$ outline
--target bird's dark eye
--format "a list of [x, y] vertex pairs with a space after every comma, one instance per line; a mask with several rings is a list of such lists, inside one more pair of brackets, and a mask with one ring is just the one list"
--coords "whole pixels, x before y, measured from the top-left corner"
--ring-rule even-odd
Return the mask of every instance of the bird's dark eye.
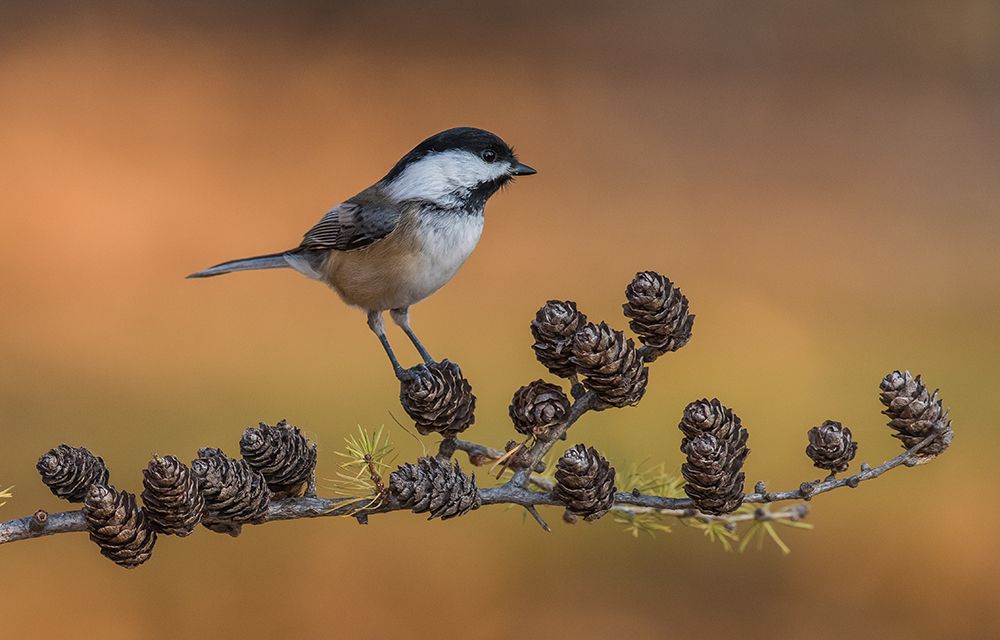
[[487, 163], [491, 163], [495, 161], [497, 157], [497, 153], [491, 149], [485, 149], [481, 154], [482, 159]]

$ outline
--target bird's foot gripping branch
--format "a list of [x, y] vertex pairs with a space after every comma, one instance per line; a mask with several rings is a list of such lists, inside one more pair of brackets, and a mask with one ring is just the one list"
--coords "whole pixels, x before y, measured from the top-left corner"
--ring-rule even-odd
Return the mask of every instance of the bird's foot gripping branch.
[[[685, 297], [666, 277], [643, 271], [627, 286], [624, 312], [641, 345], [604, 323], [591, 323], [572, 301], [549, 301], [538, 312], [531, 326], [536, 357], [562, 384], [539, 379], [516, 390], [508, 411], [518, 437], [501, 450], [459, 438], [474, 422], [476, 398], [457, 364], [446, 361], [419, 366], [401, 385], [400, 401], [421, 434], [442, 436], [437, 455], [422, 457], [391, 472], [386, 462], [389, 449], [381, 433], [349, 438], [338, 486], [356, 491], [349, 497], [324, 498], [316, 496], [317, 449], [296, 428], [283, 422], [246, 429], [240, 442], [241, 459], [232, 459], [218, 449], [201, 449], [189, 467], [174, 456], [154, 457], [143, 474], [142, 506], [133, 494], [115, 489], [103, 460], [85, 449], [61, 445], [43, 455], [36, 466], [44, 482], [57, 497], [83, 504], [82, 510], [51, 514], [44, 511], [0, 524], [0, 544], [65, 532], [88, 532], [103, 554], [123, 567], [135, 567], [150, 558], [159, 535], [188, 536], [200, 523], [211, 531], [238, 535], [243, 525], [322, 516], [350, 516], [363, 523], [376, 514], [405, 509], [447, 520], [487, 505], [520, 505], [546, 530], [539, 506], [558, 507], [567, 522], [592, 521], [610, 515], [633, 533], [665, 531], [672, 520], [696, 527], [728, 548], [770, 538], [785, 549], [772, 524], [805, 526], [806, 500], [842, 487], [856, 487], [893, 469], [928, 462], [944, 452], [953, 439], [951, 424], [939, 398], [908, 372], [893, 371], [880, 382], [880, 399], [894, 436], [902, 442], [904, 452], [878, 466], [861, 465], [857, 472], [847, 473], [858, 448], [850, 429], [830, 420], [808, 430], [806, 454], [827, 476], [786, 491], [771, 491], [760, 481], [747, 493], [743, 467], [749, 453], [748, 432], [735, 412], [717, 399], [695, 401], [686, 406], [680, 418], [681, 452], [687, 457], [678, 477], [661, 467], [625, 469], [622, 473], [595, 448], [584, 444], [563, 445], [554, 465], [545, 464], [550, 451], [566, 439], [568, 431], [585, 413], [636, 405], [646, 393], [649, 364], [688, 343], [694, 322]], [[452, 458], [463, 451], [474, 466], [488, 465], [506, 480], [484, 488]], [[777, 509], [772, 503], [792, 501]]]

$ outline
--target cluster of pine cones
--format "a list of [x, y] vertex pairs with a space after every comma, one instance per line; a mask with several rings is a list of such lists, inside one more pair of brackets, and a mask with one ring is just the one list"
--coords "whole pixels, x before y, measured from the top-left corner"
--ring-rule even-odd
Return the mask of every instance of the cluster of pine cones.
[[[539, 310], [530, 325], [535, 356], [553, 374], [579, 384], [592, 395], [592, 408], [598, 410], [636, 405], [645, 393], [648, 377], [647, 364], [663, 354], [679, 349], [690, 340], [694, 320], [685, 297], [668, 278], [651, 271], [638, 273], [625, 290], [624, 313], [643, 347], [605, 323], [591, 323], [572, 301], [550, 300]], [[415, 376], [401, 383], [400, 402], [421, 434], [438, 433], [447, 438], [456, 436], [474, 423], [475, 396], [457, 364], [444, 361], [414, 368]], [[403, 506], [413, 505], [414, 511], [429, 511], [432, 516], [453, 517], [479, 505], [474, 477], [470, 479], [458, 469], [429, 458], [412, 465], [405, 465], [391, 475], [391, 490]], [[580, 444], [567, 451], [557, 464], [555, 492], [572, 516], [592, 520], [604, 516], [614, 503], [615, 472], [606, 459], [593, 449]], [[549, 442], [557, 436], [559, 427], [570, 417], [571, 401], [560, 385], [538, 379], [515, 391], [508, 413], [516, 431], [530, 439]], [[508, 465], [519, 466], [518, 457], [513, 455]]]
[[[888, 426], [896, 432], [892, 435], [901, 441], [904, 449], [911, 449], [929, 438], [928, 442], [906, 462], [910, 465], [927, 463], [945, 451], [952, 442], [954, 436], [948, 416], [936, 389], [932, 394], [922, 382], [920, 376], [913, 377], [909, 372], [896, 370], [885, 376], [880, 385], [880, 400], [886, 408], [883, 412], [889, 419]], [[809, 430], [806, 452], [816, 467], [835, 473], [846, 471], [856, 454], [858, 445], [853, 440], [851, 430], [837, 422], [829, 420]]]
[[742, 425], [739, 417], [717, 399], [694, 401], [685, 408], [679, 427], [683, 435], [681, 450], [688, 458], [682, 466], [682, 474], [687, 482], [684, 490], [701, 512], [717, 515], [732, 512], [742, 504], [745, 475], [741, 470], [749, 452], [747, 446], [748, 432]]
[[[643, 346], [640, 350], [629, 337], [603, 323], [590, 323], [574, 302], [554, 300], [547, 302], [536, 314], [531, 326], [534, 343], [532, 347], [539, 362], [553, 374], [563, 378], [582, 377], [582, 385], [599, 400], [598, 409], [636, 405], [644, 395], [648, 377], [647, 363], [666, 353], [683, 347], [690, 340], [695, 316], [689, 313], [687, 300], [669, 279], [651, 270], [637, 274], [625, 290], [624, 315], [630, 319], [629, 325]], [[516, 394], [510, 415], [530, 415], [532, 411], [522, 390]]]
[[[297, 429], [283, 421], [272, 427], [265, 424], [245, 430], [240, 442], [241, 460], [231, 459], [218, 449], [203, 448], [189, 467], [173, 456], [155, 456], [144, 471], [141, 508], [133, 494], [113, 488], [105, 462], [86, 449], [60, 445], [43, 455], [36, 466], [43, 480], [57, 497], [81, 503], [91, 538], [106, 556], [123, 567], [135, 567], [149, 558], [158, 535], [188, 536], [200, 523], [213, 531], [238, 535], [242, 524], [264, 520], [272, 500], [300, 496], [314, 477], [318, 450]], [[625, 290], [624, 312], [642, 347], [605, 323], [591, 324], [573, 301], [548, 301], [531, 322], [534, 355], [552, 374], [570, 380], [577, 402], [587, 397], [590, 409], [633, 406], [645, 395], [649, 363], [690, 341], [694, 318], [683, 295], [668, 278], [651, 271], [638, 273]], [[743, 503], [748, 433], [738, 416], [717, 399], [690, 402], [681, 418], [684, 490], [700, 512], [715, 515], [731, 513]], [[446, 360], [414, 368], [414, 375], [401, 383], [400, 400], [421, 434], [437, 433], [452, 439], [473, 424], [476, 398], [458, 366]], [[397, 506], [445, 520], [479, 508], [482, 500], [474, 475], [466, 475], [456, 463], [426, 456], [391, 473], [388, 488], [378, 489]], [[908, 458], [907, 464], [922, 464], [943, 452], [953, 440], [951, 423], [939, 397], [907, 372], [893, 371], [882, 380], [880, 397], [891, 427], [906, 450], [922, 444], [922, 449]], [[578, 443], [557, 459], [553, 494], [566, 509], [566, 520], [596, 520], [614, 508], [616, 471], [596, 449]], [[516, 390], [508, 411], [515, 430], [527, 440], [508, 443], [512, 467], [527, 467], [538, 461], [515, 454], [531, 441], [550, 444], [564, 433], [576, 407], [560, 385], [538, 379]], [[806, 453], [816, 467], [834, 474], [846, 471], [859, 448], [849, 428], [830, 420], [808, 430]]]
[[316, 465], [316, 448], [298, 429], [282, 421], [273, 427], [262, 423], [245, 431], [240, 442], [241, 460], [231, 459], [218, 449], [201, 449], [189, 468], [175, 456], [155, 456], [143, 472], [142, 507], [132, 493], [117, 490], [109, 481], [109, 472], [103, 460], [83, 447], [76, 448], [63, 444], [44, 454], [37, 463], [37, 470], [54, 495], [72, 502], [81, 502], [91, 539], [100, 547], [102, 554], [121, 566], [131, 569], [149, 559], [158, 535], [189, 536], [200, 523], [213, 531], [238, 535], [241, 524], [261, 521], [272, 499], [301, 495], [310, 481]]
[[[625, 314], [643, 347], [637, 348], [633, 340], [604, 323], [590, 323], [573, 301], [550, 300], [537, 313], [531, 327], [534, 343], [532, 347], [538, 360], [554, 375], [575, 380], [580, 377], [585, 388], [594, 394], [596, 409], [636, 405], [645, 393], [648, 371], [645, 365], [665, 353], [679, 349], [690, 340], [694, 317], [688, 312], [688, 300], [667, 278], [653, 271], [638, 273], [626, 290]], [[413, 377], [401, 384], [400, 402], [421, 434], [439, 433], [445, 437], [454, 437], [473, 424], [476, 398], [457, 364], [446, 361], [415, 367]], [[559, 386], [539, 380], [517, 390], [510, 408], [510, 416], [517, 432], [545, 440], [550, 427], [565, 417], [571, 403]]]
[[[550, 373], [580, 385], [594, 397], [596, 410], [637, 404], [645, 392], [648, 376], [647, 363], [690, 342], [694, 319], [685, 295], [667, 278], [653, 271], [638, 272], [625, 291], [624, 313], [642, 346], [605, 323], [591, 323], [572, 301], [550, 300], [539, 310], [531, 324], [534, 354]], [[733, 512], [743, 504], [748, 433], [737, 415], [717, 399], [704, 399], [688, 404], [681, 419], [684, 489], [700, 512], [717, 515]], [[457, 436], [474, 422], [475, 397], [457, 365], [446, 361], [418, 368], [416, 379], [402, 383], [400, 400], [421, 434], [439, 433], [446, 438]], [[936, 432], [939, 436], [914, 457], [915, 462], [926, 461], [944, 450], [952, 440], [950, 425], [936, 392], [930, 395], [918, 378], [896, 371], [884, 378], [881, 397], [896, 435], [908, 449]], [[615, 502], [615, 470], [596, 449], [578, 443], [557, 461], [555, 494], [566, 507], [569, 519], [595, 520], [608, 512]], [[529, 440], [548, 442], [561, 435], [574, 405], [560, 385], [538, 379], [516, 390], [509, 406], [509, 415], [515, 430]], [[467, 491], [461, 504], [476, 505], [471, 487], [475, 485], [454, 466], [422, 461], [394, 472], [392, 486], [403, 502], [446, 518], [466, 512], [454, 502], [430, 499], [429, 487], [438, 487], [438, 493]], [[846, 471], [858, 450], [850, 429], [830, 420], [809, 430], [806, 452], [816, 467], [834, 474]], [[520, 468], [532, 462], [526, 455], [511, 455], [506, 464]], [[510, 442], [506, 450], [513, 452], [518, 443]]]
[[[716, 399], [695, 401], [685, 408], [679, 427], [683, 435], [681, 449], [687, 458], [682, 467], [686, 493], [702, 513], [717, 515], [729, 513], [740, 507], [744, 496], [745, 475], [742, 469], [749, 452], [747, 447], [748, 433], [735, 413]], [[936, 391], [932, 393], [916, 378], [907, 372], [893, 371], [882, 380], [880, 397], [895, 437], [902, 441], [904, 449], [909, 449], [929, 438], [930, 442], [914, 455], [907, 464], [922, 464], [941, 454], [954, 439], [951, 424]], [[569, 514], [591, 520], [601, 517], [614, 505], [615, 472], [606, 459], [591, 447], [576, 445], [565, 453], [557, 462], [555, 494], [566, 507]], [[846, 471], [856, 455], [858, 446], [849, 429], [838, 422], [828, 420], [808, 431], [806, 453], [816, 467], [834, 474]]]

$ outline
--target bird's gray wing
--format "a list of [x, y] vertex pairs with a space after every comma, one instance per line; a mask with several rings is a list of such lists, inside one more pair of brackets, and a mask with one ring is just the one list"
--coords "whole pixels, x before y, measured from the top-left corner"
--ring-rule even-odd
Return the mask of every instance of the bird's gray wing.
[[349, 251], [369, 246], [388, 236], [399, 225], [400, 211], [388, 203], [380, 200], [357, 197], [335, 207], [327, 212], [318, 223], [305, 234], [300, 248], [308, 250], [328, 250]]

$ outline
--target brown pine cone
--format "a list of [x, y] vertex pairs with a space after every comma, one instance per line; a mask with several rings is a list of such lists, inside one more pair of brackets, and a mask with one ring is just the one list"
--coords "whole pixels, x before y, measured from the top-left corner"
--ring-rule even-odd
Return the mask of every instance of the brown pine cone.
[[143, 507], [150, 527], [159, 533], [184, 537], [191, 534], [202, 518], [204, 507], [204, 499], [199, 490], [197, 479], [190, 469], [174, 456], [155, 456], [143, 472], [143, 481], [144, 489], [142, 493]]
[[534, 436], [541, 440], [550, 440], [550, 428], [564, 419], [569, 412], [570, 402], [560, 386], [539, 379], [520, 388], [514, 395], [509, 408], [509, 414], [515, 429], [520, 433], [527, 436]]
[[240, 441], [240, 450], [242, 456], [252, 468], [263, 475], [272, 494], [272, 499], [278, 499], [301, 495], [307, 485], [316, 466], [317, 452], [315, 444], [310, 444], [298, 428], [290, 425], [285, 420], [281, 420], [273, 427], [261, 422], [258, 427], [246, 429]]
[[102, 554], [120, 566], [127, 568], [134, 568], [150, 558], [156, 541], [156, 533], [148, 524], [145, 512], [139, 508], [133, 494], [126, 492], [118, 492], [114, 488], [99, 484], [94, 484], [89, 487], [84, 503], [83, 512], [91, 540], [99, 546]]
[[586, 315], [577, 310], [576, 302], [568, 301], [551, 300], [538, 310], [535, 318], [531, 323], [531, 331], [535, 341], [532, 347], [538, 360], [553, 374], [567, 379], [576, 373], [576, 369], [571, 360], [571, 350], [573, 335], [586, 324]]
[[414, 420], [416, 428], [422, 435], [438, 432], [445, 437], [452, 437], [468, 428], [475, 420], [474, 412], [476, 399], [472, 392], [468, 380], [464, 378], [458, 365], [446, 360], [428, 365], [420, 365], [415, 368], [416, 377], [401, 382], [400, 401], [407, 414]]
[[686, 448], [687, 462], [682, 465], [682, 474], [687, 482], [684, 488], [686, 493], [694, 502], [699, 511], [708, 514], [719, 515], [732, 512], [742, 505], [745, 476], [741, 469], [745, 454], [735, 456], [725, 441], [709, 433], [705, 433], [692, 439]]
[[687, 344], [691, 337], [695, 316], [689, 314], [687, 298], [673, 284], [669, 279], [653, 271], [644, 271], [637, 274], [625, 291], [627, 302], [623, 307], [624, 314], [630, 319], [629, 327], [639, 336], [640, 341], [652, 351], [647, 360], [651, 360], [660, 355], [677, 350]]
[[704, 399], [690, 403], [685, 409], [678, 427], [684, 435], [680, 450], [687, 455], [687, 463], [682, 466], [682, 473], [687, 481], [685, 491], [695, 502], [698, 509], [705, 513], [716, 514], [728, 513], [739, 507], [742, 502], [744, 475], [741, 470], [749, 452], [747, 446], [748, 432], [742, 425], [740, 418], [717, 399]]
[[225, 456], [219, 449], [203, 449], [199, 451], [200, 457], [192, 462], [191, 467], [198, 481], [199, 488], [205, 500], [204, 512], [202, 522], [207, 528], [220, 533], [239, 534], [241, 524], [260, 520], [265, 514], [270, 502], [271, 494], [262, 475], [251, 468], [245, 460], [234, 460]]
[[901, 372], [897, 370], [887, 375], [880, 384], [880, 400], [887, 408], [882, 412], [891, 419], [887, 425], [897, 432], [892, 435], [902, 441], [904, 449], [912, 448], [936, 431], [941, 435], [915, 454], [920, 463], [929, 461], [944, 451], [951, 443], [954, 436], [949, 418], [936, 389], [931, 395], [921, 381], [920, 375], [915, 378], [907, 371]]
[[623, 332], [613, 330], [604, 322], [598, 325], [588, 324], [573, 337], [571, 359], [578, 372], [584, 376], [583, 385], [594, 393], [604, 406], [597, 409], [636, 405], [644, 395], [648, 379], [648, 372], [631, 339], [625, 339]]
[[62, 443], [39, 458], [36, 467], [42, 480], [54, 495], [75, 503], [83, 502], [87, 495], [89, 487], [94, 484], [107, 485], [109, 472], [102, 458], [96, 456], [84, 447], [75, 448]]
[[411, 509], [415, 513], [430, 512], [429, 520], [438, 517], [447, 519], [463, 515], [469, 511], [476, 509], [482, 504], [474, 475], [468, 476], [463, 473], [456, 460], [453, 466], [434, 457], [423, 457], [414, 464], [406, 463], [390, 474], [390, 491], [402, 507]]
[[732, 454], [744, 459], [748, 453], [746, 446], [748, 432], [742, 425], [740, 418], [730, 409], [726, 407], [717, 399], [708, 400], [703, 399], [691, 403], [685, 408], [682, 418], [678, 426], [684, 436], [681, 445], [681, 451], [685, 453], [690, 441], [702, 434], [710, 434], [727, 443]]
[[805, 452], [817, 468], [828, 470], [835, 473], [846, 471], [850, 462], [855, 457], [858, 445], [852, 439], [852, 434], [849, 428], [844, 427], [838, 422], [826, 420], [822, 425], [811, 428], [808, 433], [809, 443]]
[[553, 493], [566, 507], [567, 511], [588, 521], [595, 520], [603, 516], [613, 507], [616, 489], [615, 484], [615, 470], [604, 457], [593, 448], [588, 448], [582, 444], [578, 444], [566, 451], [558, 461], [555, 473], [556, 486]]

